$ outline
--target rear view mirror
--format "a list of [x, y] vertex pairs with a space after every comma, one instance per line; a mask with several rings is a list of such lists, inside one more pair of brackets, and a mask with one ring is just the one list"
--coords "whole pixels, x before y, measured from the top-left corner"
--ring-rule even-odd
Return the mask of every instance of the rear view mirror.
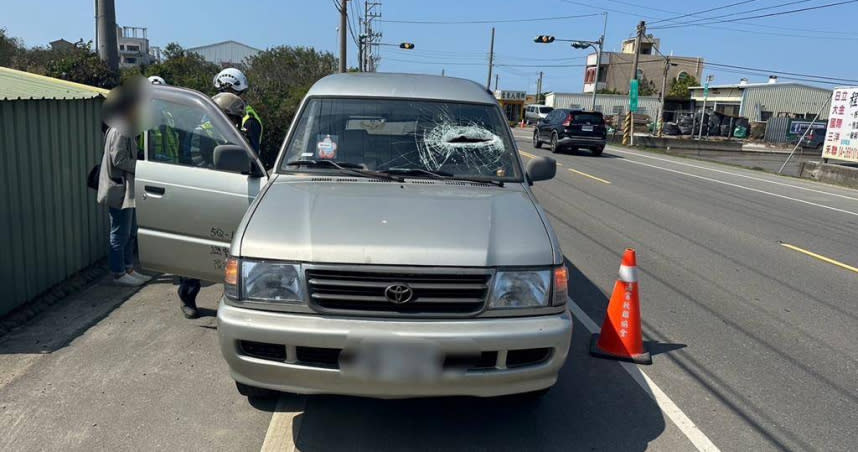
[[218, 145], [213, 152], [213, 164], [215, 169], [219, 170], [239, 173], [250, 174], [251, 170], [251, 161], [244, 148], [237, 145], [228, 144], [224, 145]]
[[556, 162], [554, 159], [547, 157], [537, 157], [530, 160], [527, 164], [526, 169], [527, 177], [530, 182], [534, 182], [552, 179], [556, 174]]

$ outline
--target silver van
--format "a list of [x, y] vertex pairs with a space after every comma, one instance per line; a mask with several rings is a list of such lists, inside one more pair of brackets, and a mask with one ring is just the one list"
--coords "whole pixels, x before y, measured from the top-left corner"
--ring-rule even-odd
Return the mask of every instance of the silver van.
[[528, 125], [537, 124], [540, 120], [544, 120], [550, 112], [551, 113], [554, 109], [551, 107], [539, 104], [530, 104], [525, 107], [525, 121]]
[[[140, 258], [144, 268], [212, 281], [225, 281], [217, 316], [220, 345], [240, 393], [253, 397], [282, 392], [342, 394], [387, 398], [448, 395], [493, 396], [522, 393], [541, 394], [554, 385], [570, 346], [572, 321], [566, 305], [568, 273], [553, 230], [529, 187], [533, 182], [552, 178], [556, 170], [554, 159], [536, 158], [523, 165], [511, 132], [493, 95], [476, 83], [458, 78], [407, 74], [351, 73], [326, 76], [310, 88], [288, 133], [274, 167], [266, 170], [244, 139], [207, 97], [190, 89], [152, 87], [144, 158], [136, 164]], [[169, 156], [158, 143], [169, 127], [178, 136], [179, 152]]]

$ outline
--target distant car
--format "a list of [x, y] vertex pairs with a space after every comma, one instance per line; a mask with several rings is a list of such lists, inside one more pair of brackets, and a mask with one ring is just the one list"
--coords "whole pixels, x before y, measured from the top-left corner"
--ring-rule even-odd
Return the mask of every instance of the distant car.
[[553, 107], [537, 104], [526, 105], [525, 114], [525, 122], [528, 124], [534, 124], [543, 119], [550, 113], [554, 110]]
[[824, 144], [825, 139], [826, 135], [826, 129], [811, 129], [804, 137], [801, 141], [800, 145], [802, 148], [817, 149], [821, 149]]
[[549, 143], [551, 152], [556, 153], [566, 149], [571, 150], [582, 148], [589, 149], [595, 157], [601, 155], [606, 144], [607, 129], [602, 112], [574, 110], [570, 109], [554, 109], [545, 119], [538, 122], [535, 128], [533, 136], [533, 147], [540, 148], [545, 143]]

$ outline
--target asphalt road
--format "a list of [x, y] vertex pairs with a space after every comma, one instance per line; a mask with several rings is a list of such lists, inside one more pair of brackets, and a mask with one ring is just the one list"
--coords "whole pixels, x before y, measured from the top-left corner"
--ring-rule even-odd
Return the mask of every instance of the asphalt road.
[[[558, 155], [558, 177], [533, 188], [549, 217], [571, 266], [570, 293], [575, 302], [576, 324], [572, 350], [556, 387], [540, 404], [461, 398], [388, 401], [332, 396], [288, 397], [276, 402], [243, 399], [235, 390], [217, 346], [214, 313], [221, 286], [206, 287], [199, 298], [207, 316], [190, 322], [180, 317], [173, 280], [164, 277], [135, 292], [99, 283], [59, 304], [32, 323], [0, 339], [0, 450], [257, 450], [264, 445], [295, 445], [301, 450], [693, 450], [703, 435], [721, 450], [850, 450], [858, 437], [858, 334], [856, 328], [858, 273], [784, 246], [782, 242], [853, 267], [858, 266], [858, 191], [682, 158], [609, 148], [600, 159], [584, 154]], [[644, 336], [655, 362], [637, 374], [634, 367], [588, 356], [589, 323], [601, 323], [624, 247], [636, 247], [640, 269]], [[529, 145], [529, 136], [516, 129], [521, 150], [528, 156], [550, 154]]]

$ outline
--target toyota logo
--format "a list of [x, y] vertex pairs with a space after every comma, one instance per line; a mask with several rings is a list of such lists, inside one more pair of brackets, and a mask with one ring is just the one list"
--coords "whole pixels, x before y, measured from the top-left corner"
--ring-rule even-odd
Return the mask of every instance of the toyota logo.
[[385, 298], [389, 301], [396, 304], [401, 304], [406, 303], [412, 300], [414, 294], [412, 288], [403, 283], [397, 283], [386, 287], [384, 294]]

